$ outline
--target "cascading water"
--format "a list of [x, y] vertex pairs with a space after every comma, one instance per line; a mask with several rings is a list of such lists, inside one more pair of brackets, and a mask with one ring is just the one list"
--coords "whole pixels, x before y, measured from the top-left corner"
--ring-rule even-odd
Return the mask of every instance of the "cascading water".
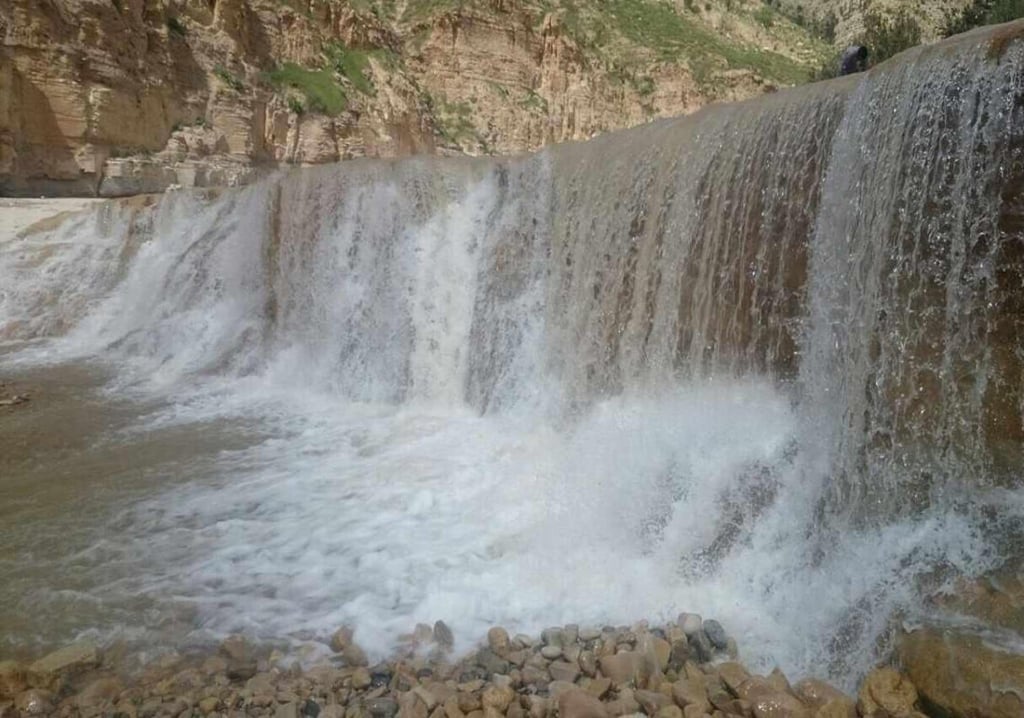
[[46, 431], [73, 433], [71, 457], [11, 430], [4, 528], [0, 614], [10, 644], [60, 641], [79, 631], [184, 642], [240, 629], [266, 638], [299, 640], [353, 622], [365, 646], [382, 653], [417, 621], [447, 620], [465, 642], [495, 622], [527, 631], [562, 622], [622, 622], [695, 610], [720, 617], [742, 640], [749, 661], [849, 680], [873, 661], [894, 618], [919, 610], [920, 578], [979, 574], [998, 566], [1024, 512], [1020, 494], [1022, 234], [1024, 165], [1024, 50], [969, 38], [911, 53], [863, 78], [819, 84], [512, 160], [361, 161], [288, 173], [214, 197], [175, 191], [158, 201], [116, 203], [0, 247], [0, 333], [5, 373], [55, 379], [91, 419], [57, 420]]

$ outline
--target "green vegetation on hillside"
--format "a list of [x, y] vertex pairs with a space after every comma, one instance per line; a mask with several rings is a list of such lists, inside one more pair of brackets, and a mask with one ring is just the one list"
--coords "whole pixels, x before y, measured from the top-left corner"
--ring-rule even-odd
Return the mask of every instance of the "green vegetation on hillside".
[[[669, 0], [522, 0], [518, 5], [520, 10], [533, 16], [536, 22], [553, 13], [559, 17], [562, 29], [582, 51], [585, 61], [628, 83], [649, 82], [648, 67], [653, 62], [670, 62], [688, 66], [703, 86], [711, 82], [716, 71], [735, 69], [749, 70], [770, 81], [785, 85], [802, 83], [809, 79], [813, 63], [801, 63], [787, 56], [730, 36], [709, 25], [699, 11], [715, 4], [706, 0], [685, 3], [681, 8]], [[494, 12], [494, 7], [480, 0], [415, 0], [406, 6], [403, 20], [415, 28], [442, 14], [465, 14]], [[782, 24], [812, 45], [817, 41], [807, 30], [795, 26], [788, 16], [777, 13], [767, 4], [760, 8], [719, 0], [717, 4], [752, 27], [759, 23], [767, 30]]]
[[214, 75], [218, 77], [222, 82], [231, 89], [237, 92], [243, 91], [245, 86], [244, 81], [221, 65], [217, 65], [213, 71]]
[[[871, 64], [878, 64], [910, 48], [922, 44], [923, 30], [917, 19], [907, 9], [902, 8], [886, 15], [876, 11], [869, 12], [865, 17], [864, 30], [854, 43], [869, 48]], [[836, 53], [833, 57], [829, 58], [815, 75], [815, 79], [828, 79], [838, 75], [840, 67], [840, 54]]]
[[[731, 38], [709, 27], [696, 12], [681, 11], [665, 0], [602, 0], [598, 3], [587, 3], [576, 0], [564, 0], [560, 5], [564, 29], [580, 48], [612, 70], [633, 81], [646, 60], [687, 64], [701, 84], [707, 84], [716, 70], [747, 69], [779, 84], [796, 84], [806, 81], [810, 75], [809, 68], [781, 54]], [[774, 12], [766, 6], [761, 10], [755, 10], [749, 20], [767, 27], [775, 25]], [[769, 24], [765, 12], [772, 17]]]
[[955, 35], [983, 25], [997, 24], [1014, 20], [1024, 18], [1024, 0], [974, 0], [969, 6], [958, 12], [953, 12], [948, 15], [946, 23], [942, 31], [944, 37]]
[[330, 66], [335, 72], [349, 80], [355, 89], [364, 94], [372, 95], [375, 91], [372, 81], [368, 78], [366, 72], [369, 65], [369, 57], [366, 51], [350, 49], [340, 42], [336, 42], [327, 45], [324, 52]]
[[292, 63], [285, 63], [278, 68], [268, 73], [267, 78], [272, 85], [279, 88], [292, 88], [302, 93], [306, 100], [306, 105], [296, 104], [294, 98], [289, 98], [289, 104], [292, 110], [301, 114], [306, 109], [330, 115], [337, 115], [347, 107], [347, 98], [344, 91], [335, 80], [332, 72], [327, 70], [311, 70]]
[[[365, 50], [346, 47], [341, 41], [326, 43], [323, 49], [323, 67], [309, 68], [288, 62], [264, 75], [264, 79], [278, 89], [288, 88], [301, 94], [303, 100], [290, 93], [286, 99], [292, 111], [300, 114], [308, 110], [336, 116], [348, 107], [349, 93], [346, 88], [371, 97], [377, 93], [372, 78], [371, 58], [375, 59], [391, 70], [397, 70], [401, 63], [395, 53], [385, 48]], [[221, 75], [218, 68], [214, 73], [233, 86], [229, 80]]]
[[[838, 22], [838, 18], [833, 9], [816, 15], [808, 12], [798, 0], [764, 0], [765, 6], [775, 13], [782, 16], [821, 40], [830, 45], [836, 41], [836, 29]], [[766, 16], [758, 9], [757, 13], [759, 22]]]

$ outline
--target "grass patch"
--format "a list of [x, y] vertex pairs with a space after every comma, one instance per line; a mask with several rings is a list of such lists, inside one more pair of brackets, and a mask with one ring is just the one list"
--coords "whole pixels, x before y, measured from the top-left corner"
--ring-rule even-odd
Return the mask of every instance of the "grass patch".
[[267, 79], [274, 87], [295, 89], [303, 95], [306, 101], [301, 110], [292, 109], [300, 114], [307, 109], [334, 116], [342, 112], [347, 106], [347, 98], [344, 91], [337, 83], [331, 70], [311, 70], [292, 63], [285, 63], [281, 66], [267, 74]]
[[335, 42], [327, 45], [324, 49], [324, 53], [330, 68], [339, 75], [347, 79], [358, 92], [367, 95], [375, 95], [375, 89], [372, 81], [367, 74], [369, 67], [369, 52], [347, 48], [343, 43]]
[[[836, 29], [839, 19], [833, 10], [829, 10], [815, 14], [809, 15], [802, 4], [780, 0], [764, 0], [765, 7], [777, 15], [784, 17], [796, 25], [804, 29], [817, 38], [829, 45], [834, 44], [836, 37]], [[761, 12], [757, 11], [755, 17]]]
[[755, 11], [753, 16], [755, 21], [761, 25], [766, 29], [772, 28], [775, 24], [775, 13], [770, 6], [765, 5], [759, 8]]
[[547, 114], [549, 108], [546, 99], [531, 89], [527, 93], [519, 103], [522, 108], [532, 111], [536, 111], [542, 114]]
[[633, 84], [635, 91], [642, 97], [647, 97], [654, 93], [656, 86], [654, 79], [649, 76], [644, 75], [634, 79]]
[[237, 92], [243, 91], [245, 87], [243, 80], [236, 75], [232, 73], [221, 65], [216, 65], [213, 71], [215, 76], [231, 89]]
[[434, 97], [428, 93], [424, 93], [424, 100], [436, 120], [436, 128], [440, 136], [448, 145], [459, 146], [468, 141], [476, 141], [483, 150], [487, 151], [486, 143], [480, 136], [472, 121], [472, 108], [468, 102], [449, 102], [444, 96]]
[[504, 99], [508, 99], [510, 95], [510, 92], [508, 88], [501, 84], [491, 80], [486, 80], [487, 85], [497, 94]]
[[[768, 79], [785, 84], [797, 84], [807, 80], [810, 73], [806, 67], [780, 54], [732, 42], [704, 26], [699, 20], [679, 13], [673, 5], [663, 0], [604, 0], [602, 14], [588, 16], [571, 3], [566, 5], [565, 25], [568, 31], [581, 47], [600, 50], [608, 45], [607, 37], [617, 34], [636, 46], [648, 49], [660, 61], [685, 63], [690, 66], [699, 82], [706, 83], [717, 68], [751, 70]], [[615, 65], [632, 64], [627, 60], [626, 64], [620, 61]]]

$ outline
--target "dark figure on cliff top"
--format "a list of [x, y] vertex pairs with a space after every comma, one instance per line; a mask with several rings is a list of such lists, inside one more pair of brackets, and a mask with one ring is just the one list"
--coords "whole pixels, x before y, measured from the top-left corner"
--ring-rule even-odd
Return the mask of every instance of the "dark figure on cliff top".
[[844, 76], [865, 71], [867, 68], [869, 53], [867, 48], [861, 45], [854, 45], [849, 47], [842, 53], [840, 63], [840, 76]]

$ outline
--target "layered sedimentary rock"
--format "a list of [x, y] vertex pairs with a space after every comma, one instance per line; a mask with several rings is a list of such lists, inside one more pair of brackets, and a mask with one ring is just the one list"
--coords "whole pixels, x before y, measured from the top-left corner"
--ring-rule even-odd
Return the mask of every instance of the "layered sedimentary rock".
[[[260, 170], [287, 164], [317, 164], [360, 156], [385, 157], [424, 153], [510, 154], [693, 110], [712, 100], [743, 98], [775, 87], [772, 71], [781, 56], [765, 54], [762, 44], [784, 51], [786, 42], [752, 31], [733, 41], [706, 26], [708, 19], [672, 14], [675, 36], [660, 38], [657, 16], [640, 26], [600, 25], [613, 36], [594, 41], [565, 10], [520, 1], [436, 5], [422, 2], [353, 4], [331, 0], [10, 0], [0, 8], [0, 194], [96, 194], [110, 196], [162, 190], [173, 183], [188, 186], [236, 185], [248, 181]], [[787, 73], [815, 56], [813, 43], [800, 43], [782, 63]], [[692, 27], [711, 45], [690, 50], [702, 62], [700, 77], [683, 54]]]

